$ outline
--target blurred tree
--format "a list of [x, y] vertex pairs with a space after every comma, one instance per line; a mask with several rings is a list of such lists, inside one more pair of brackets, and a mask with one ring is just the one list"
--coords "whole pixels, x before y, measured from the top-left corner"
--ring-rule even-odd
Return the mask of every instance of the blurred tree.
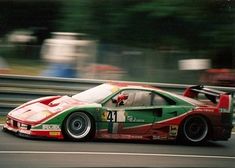
[[[190, 50], [191, 53], [201, 51], [205, 51], [210, 56], [215, 58], [215, 62], [219, 62], [222, 58], [220, 57], [234, 58], [234, 29], [235, 19], [234, 6], [235, 2], [232, 0], [41, 0], [43, 1], [35, 0], [14, 0], [10, 1], [6, 0], [0, 0], [0, 36], [8, 32], [17, 28], [44, 27], [49, 31], [63, 31], [82, 32], [91, 34], [104, 43], [125, 44], [123, 45], [137, 46], [156, 49], [161, 48], [186, 50]], [[232, 62], [228, 60], [225, 65], [235, 66]]]
[[176, 0], [178, 1], [172, 0], [71, 0], [69, 1], [63, 1], [65, 5], [64, 12], [64, 20], [60, 21], [63, 24], [62, 29], [69, 31], [81, 31], [90, 33], [96, 35], [102, 41], [149, 47], [167, 47], [186, 48], [193, 50], [215, 49], [219, 47], [224, 47], [233, 46], [234, 42], [234, 2], [229, 0]]
[[60, 31], [79, 32], [89, 32], [93, 25], [90, 23], [90, 19], [89, 18], [91, 13], [90, 2], [89, 0], [72, 0], [66, 1], [68, 0], [64, 0], [60, 1], [62, 2], [61, 17], [57, 19], [57, 30]]
[[234, 57], [234, 26], [235, 20], [234, 5], [234, 1], [228, 0], [176, 0], [111, 0], [89, 0], [93, 3], [90, 3], [90, 23], [93, 33], [99, 36], [99, 39], [106, 41], [137, 46], [156, 48], [169, 48], [188, 49], [192, 51], [198, 51], [203, 50], [214, 56], [214, 58], [226, 56], [231, 59], [225, 60], [224, 61], [226, 65], [231, 64], [230, 60]]

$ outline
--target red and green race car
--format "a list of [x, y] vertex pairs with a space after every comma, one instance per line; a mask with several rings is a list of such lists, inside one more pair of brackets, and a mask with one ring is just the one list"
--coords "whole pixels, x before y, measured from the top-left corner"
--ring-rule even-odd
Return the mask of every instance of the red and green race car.
[[[204, 142], [208, 140], [227, 140], [231, 137], [233, 112], [233, 99], [230, 93], [209, 89], [202, 86], [195, 86], [187, 88], [182, 95], [174, 94], [151, 86], [136, 84], [112, 82], [110, 83], [105, 83], [72, 96], [56, 96], [39, 98], [26, 103], [9, 112], [3, 130], [13, 132], [20, 136], [29, 137], [38, 137], [64, 139], [80, 141], [90, 140], [95, 138], [108, 139], [125, 139], [148, 140], [175, 140], [177, 139], [182, 141], [196, 144]], [[201, 94], [205, 95], [208, 101], [198, 101]]]

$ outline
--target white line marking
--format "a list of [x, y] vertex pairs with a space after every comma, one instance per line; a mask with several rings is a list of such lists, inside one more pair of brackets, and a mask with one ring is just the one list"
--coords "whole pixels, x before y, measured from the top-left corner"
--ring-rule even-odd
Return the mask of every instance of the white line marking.
[[220, 159], [235, 159], [235, 156], [228, 156], [210, 155], [191, 155], [175, 154], [171, 154], [155, 153], [157, 154], [151, 153], [123, 153], [105, 152], [62, 152], [40, 151], [0, 151], [0, 154], [70, 154], [87, 155], [117, 155], [134, 156], [151, 156], [168, 157], [174, 157], [191, 158], [203, 158]]

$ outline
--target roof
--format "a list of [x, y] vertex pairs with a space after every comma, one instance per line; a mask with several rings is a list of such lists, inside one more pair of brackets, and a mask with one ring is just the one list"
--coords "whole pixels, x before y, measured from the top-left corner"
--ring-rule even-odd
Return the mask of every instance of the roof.
[[127, 88], [129, 87], [136, 88], [140, 89], [138, 88], [149, 89], [156, 90], [160, 90], [159, 88], [153, 87], [154, 86], [139, 83], [129, 82], [114, 82], [116, 81], [108, 83], [110, 84], [117, 87], [122, 88]]

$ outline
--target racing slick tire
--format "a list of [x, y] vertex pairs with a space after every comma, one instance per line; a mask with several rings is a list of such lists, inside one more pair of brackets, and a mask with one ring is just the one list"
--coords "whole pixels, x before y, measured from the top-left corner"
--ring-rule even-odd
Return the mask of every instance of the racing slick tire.
[[71, 114], [64, 120], [64, 122], [62, 127], [63, 134], [67, 140], [68, 139], [78, 141], [86, 141], [91, 139], [94, 137], [95, 129], [95, 125], [93, 120], [91, 116], [88, 114], [84, 112], [75, 112]]
[[180, 140], [184, 142], [183, 143], [195, 145], [201, 144], [207, 141], [208, 136], [209, 132], [209, 125], [205, 117], [204, 117], [200, 115], [194, 115], [186, 118], [181, 126], [180, 131]]

